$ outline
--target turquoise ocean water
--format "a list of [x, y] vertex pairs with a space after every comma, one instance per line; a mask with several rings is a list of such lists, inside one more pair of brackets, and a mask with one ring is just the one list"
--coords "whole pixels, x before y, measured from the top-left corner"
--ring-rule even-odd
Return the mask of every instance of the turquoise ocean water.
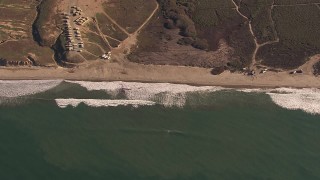
[[[186, 92], [177, 91], [174, 86], [170, 90], [177, 93], [166, 96], [166, 90], [159, 91], [163, 86], [149, 86], [133, 85], [126, 87], [125, 82], [115, 93], [92, 84], [86, 87], [78, 83], [64, 82], [23, 82], [13, 82], [7, 83], [3, 80], [0, 84], [1, 90], [0, 97], [0, 180], [7, 180], [58, 180], [186, 180], [261, 180], [313, 180], [320, 179], [320, 115], [305, 112], [301, 110], [290, 110], [276, 104], [270, 96], [264, 92], [242, 92], [231, 89], [201, 92], [194, 91]], [[135, 99], [153, 101], [156, 105], [135, 105], [107, 107], [108, 102], [102, 101], [94, 104], [94, 99]], [[66, 104], [70, 98], [84, 101], [74, 106]], [[311, 106], [307, 101], [303, 103], [316, 109], [318, 100], [314, 94], [311, 100], [316, 103]], [[84, 99], [91, 99], [91, 103], [85, 103]], [[310, 100], [310, 96], [305, 95], [301, 97]], [[57, 98], [63, 101], [64, 105], [58, 102]], [[292, 94], [293, 100], [298, 99]]]

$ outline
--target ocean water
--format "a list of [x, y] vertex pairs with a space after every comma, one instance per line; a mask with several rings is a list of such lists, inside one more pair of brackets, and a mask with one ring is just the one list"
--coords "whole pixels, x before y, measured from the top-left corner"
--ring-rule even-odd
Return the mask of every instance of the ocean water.
[[261, 180], [313, 180], [320, 179], [320, 91], [316, 89], [292, 89], [288, 88], [268, 89], [234, 89], [218, 87], [199, 87], [160, 83], [96, 82], [55, 81], [0, 81], [0, 180], [35, 180], [39, 179], [58, 180], [200, 180]]

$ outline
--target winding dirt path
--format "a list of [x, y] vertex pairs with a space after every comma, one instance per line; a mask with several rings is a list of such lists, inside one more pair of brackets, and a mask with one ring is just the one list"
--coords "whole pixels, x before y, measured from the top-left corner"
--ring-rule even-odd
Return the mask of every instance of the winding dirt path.
[[[252, 27], [252, 23], [250, 19], [239, 11], [240, 7], [235, 1], [236, 0], [231, 0], [234, 5], [237, 12], [237, 13], [248, 21], [248, 24], [250, 32], [254, 40], [255, 46], [254, 52], [253, 52], [252, 56], [252, 60], [249, 68], [252, 69], [254, 68], [257, 62], [256, 58], [258, 50], [262, 47], [266, 45], [275, 43], [279, 42], [279, 38], [278, 38], [277, 34], [274, 35], [276, 36], [276, 40], [272, 41], [270, 41], [263, 43], [262, 44], [258, 43], [257, 37], [256, 37]], [[273, 9], [275, 5], [274, 6], [275, 1], [273, 1], [273, 3], [271, 7], [271, 13]], [[275, 28], [274, 21], [273, 20], [271, 16], [273, 27]], [[275, 29], [274, 30], [274, 33], [276, 33], [276, 31]]]
[[135, 45], [137, 41], [137, 37], [139, 33], [152, 18], [155, 15], [159, 8], [159, 5], [155, 0], [156, 6], [152, 13], [149, 16], [136, 31], [130, 34], [128, 32], [128, 38], [123, 41], [122, 42], [119, 47], [115, 48], [114, 47], [115, 53], [116, 54], [118, 54], [119, 59], [125, 59], [123, 55], [119, 55], [122, 54], [126, 54], [130, 53], [130, 51], [131, 47]]
[[255, 49], [252, 56], [252, 62], [250, 66], [253, 66], [256, 62], [256, 55], [259, 48], [259, 44], [255, 35], [253, 31], [251, 20], [246, 16], [240, 12], [240, 6], [238, 5], [237, 4], [234, 0], [231, 0], [235, 7], [238, 14], [248, 21], [248, 24], [250, 32], [254, 40], [255, 45]]
[[108, 35], [105, 35], [105, 37], [109, 38], [118, 42], [122, 42], [121, 41]]
[[103, 53], [105, 51], [100, 45], [92, 42], [89, 42], [88, 40], [87, 44], [92, 44], [98, 46], [96, 47], [100, 47], [99, 48]]
[[83, 51], [97, 58], [100, 58], [98, 56], [92, 53], [87, 50], [85, 50]]
[[159, 9], [159, 5], [156, 1], [156, 7], [149, 17], [144, 21], [144, 23], [133, 33], [137, 33], [148, 23], [158, 10]]

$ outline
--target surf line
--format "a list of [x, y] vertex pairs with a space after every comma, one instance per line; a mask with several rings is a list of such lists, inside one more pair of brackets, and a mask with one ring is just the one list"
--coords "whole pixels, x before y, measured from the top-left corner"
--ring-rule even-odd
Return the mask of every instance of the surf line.
[[91, 107], [108, 107], [127, 106], [131, 106], [135, 107], [142, 106], [149, 106], [156, 105], [156, 103], [152, 101], [138, 100], [126, 100], [122, 99], [118, 100], [102, 99], [101, 99], [55, 99], [56, 102], [59, 107], [64, 108], [69, 106], [76, 107], [80, 104], [83, 103]]

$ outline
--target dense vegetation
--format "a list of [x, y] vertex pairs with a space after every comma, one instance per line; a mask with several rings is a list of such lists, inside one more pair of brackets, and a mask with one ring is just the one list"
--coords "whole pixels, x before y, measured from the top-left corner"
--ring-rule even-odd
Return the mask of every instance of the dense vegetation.
[[305, 5], [301, 6], [281, 6], [275, 7], [273, 13], [273, 17], [280, 41], [281, 42], [265, 46], [258, 51], [258, 57], [263, 60], [263, 64], [274, 67], [285, 68], [295, 68], [301, 65], [306, 61], [308, 57], [315, 54], [320, 53], [320, 37], [319, 39], [320, 31], [320, 10], [314, 5]]
[[314, 75], [319, 76], [320, 74], [320, 61], [318, 62], [313, 66], [314, 70]]
[[257, 39], [260, 44], [263, 43], [270, 41], [276, 40], [277, 36], [272, 17], [272, 8], [273, 0], [256, 0], [254, 1], [250, 0], [242, 0], [239, 4], [240, 8], [240, 12], [244, 14], [251, 21], [253, 30]]
[[33, 25], [33, 32], [35, 40], [41, 45], [44, 46], [52, 47], [54, 45], [57, 38], [56, 38], [60, 32], [56, 25], [58, 24], [59, 19], [59, 15], [55, 13], [55, 8], [52, 8], [56, 6], [57, 6], [58, 0], [41, 0], [41, 2], [37, 8], [38, 14], [36, 20]]
[[[148, 27], [145, 31], [153, 31], [151, 32], [145, 32], [143, 36], [139, 36], [139, 46], [133, 54], [145, 53], [168, 49], [174, 46], [169, 42], [174, 41], [181, 46], [189, 46], [209, 52], [218, 52], [222, 40], [226, 41], [227, 45], [233, 49], [232, 57], [224, 63], [233, 69], [239, 69], [250, 65], [252, 61], [253, 53], [256, 46], [254, 40], [255, 37], [258, 44], [263, 45], [258, 50], [256, 58], [257, 62], [267, 66], [288, 69], [292, 69], [301, 65], [311, 56], [320, 52], [320, 10], [319, 6], [320, 0], [234, 0], [241, 14], [236, 11], [236, 5], [230, 0], [158, 0], [161, 10], [160, 18], [156, 27]], [[173, 37], [178, 35], [181, 37], [168, 39], [162, 37], [169, 35]], [[249, 30], [249, 22], [252, 28], [253, 34]], [[164, 25], [160, 27], [159, 23]], [[247, 19], [242, 17], [243, 14]]]
[[292, 5], [305, 4], [316, 3], [320, 3], [320, 1], [318, 0], [275, 0], [275, 4], [278, 5]]
[[[154, 50], [156, 46], [161, 49], [158, 43], [152, 43], [155, 41], [160, 41], [165, 42], [169, 39], [162, 37], [169, 35], [174, 36], [179, 35], [182, 37], [171, 39], [178, 44], [184, 46], [191, 46], [197, 49], [204, 50], [208, 52], [214, 52], [220, 47], [221, 40], [226, 41], [228, 45], [234, 49], [233, 53], [233, 57], [228, 64], [233, 67], [240, 68], [248, 65], [250, 62], [254, 48], [254, 42], [249, 30], [248, 22], [237, 13], [234, 6], [231, 1], [218, 0], [214, 2], [210, 0], [158, 0], [161, 8], [161, 16], [163, 17], [157, 20], [164, 25], [151, 25], [154, 27], [147, 28], [146, 31], [153, 29], [151, 33], [146, 33], [138, 39], [140, 43], [137, 52], [144, 51], [143, 47], [151, 48], [146, 46], [147, 42], [151, 42], [152, 46]], [[201, 61], [201, 64], [193, 63], [198, 66], [208, 67], [208, 63]], [[174, 34], [178, 29], [178, 34]]]

